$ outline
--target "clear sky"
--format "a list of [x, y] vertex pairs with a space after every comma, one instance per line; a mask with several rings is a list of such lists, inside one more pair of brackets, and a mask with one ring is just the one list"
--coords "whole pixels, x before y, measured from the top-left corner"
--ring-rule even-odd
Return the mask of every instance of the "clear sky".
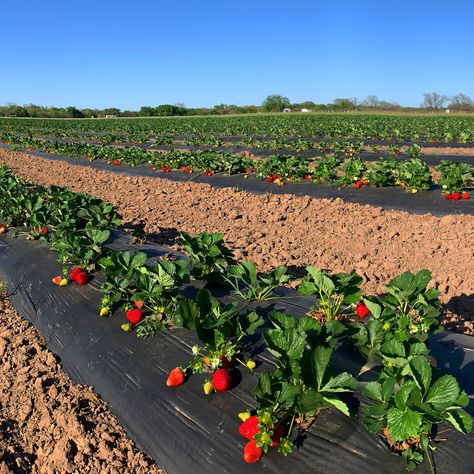
[[261, 103], [268, 94], [277, 93], [287, 96], [292, 102], [311, 100], [320, 103], [330, 102], [337, 97], [355, 97], [362, 99], [370, 94], [405, 105], [420, 105], [423, 92], [435, 91], [449, 95], [462, 92], [474, 98], [474, 0], [468, 0], [338, 0], [220, 0], [173, 0], [169, 1], [155, 0], [0, 0], [0, 102], [33, 103], [43, 105], [135, 109], [141, 106], [180, 102], [190, 107], [209, 106], [221, 103], [244, 105]]

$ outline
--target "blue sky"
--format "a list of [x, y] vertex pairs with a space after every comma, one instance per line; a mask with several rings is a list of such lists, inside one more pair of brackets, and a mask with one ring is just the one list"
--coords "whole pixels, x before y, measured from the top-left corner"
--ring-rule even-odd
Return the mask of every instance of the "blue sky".
[[143, 105], [180, 102], [190, 107], [209, 106], [220, 103], [259, 104], [269, 94], [278, 93], [289, 97], [292, 102], [311, 100], [320, 103], [330, 102], [337, 97], [355, 97], [362, 99], [370, 94], [405, 105], [420, 105], [423, 92], [435, 91], [451, 95], [462, 92], [474, 97], [474, 2], [470, 0], [329, 1], [307, 0], [170, 1], [150, 0], [121, 1], [99, 0], [2, 0], [0, 38], [1, 52], [0, 85], [0, 102], [33, 103], [44, 105], [136, 109]]

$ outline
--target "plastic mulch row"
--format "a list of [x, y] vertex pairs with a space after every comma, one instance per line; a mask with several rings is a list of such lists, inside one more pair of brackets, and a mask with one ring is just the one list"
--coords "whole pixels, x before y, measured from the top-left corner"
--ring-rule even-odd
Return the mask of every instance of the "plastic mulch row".
[[[19, 313], [28, 319], [43, 335], [49, 348], [58, 356], [65, 370], [75, 382], [91, 385], [110, 406], [133, 440], [169, 473], [265, 473], [405, 473], [404, 460], [391, 452], [381, 437], [369, 433], [361, 422], [345, 416], [335, 409], [323, 411], [305, 435], [302, 443], [292, 455], [284, 457], [273, 448], [257, 464], [247, 465], [242, 458], [242, 450], [245, 440], [236, 432], [240, 421], [236, 414], [255, 405], [251, 392], [261, 370], [271, 370], [272, 358], [263, 348], [261, 341], [254, 345], [254, 358], [259, 362], [254, 374], [245, 370], [234, 375], [239, 382], [230, 392], [205, 396], [202, 390], [204, 376], [194, 375], [183, 386], [168, 388], [165, 384], [168, 373], [175, 366], [187, 364], [191, 357], [191, 348], [197, 341], [193, 331], [178, 329], [159, 334], [153, 338], [143, 340], [119, 329], [125, 318], [119, 315], [104, 319], [98, 316], [100, 275], [84, 288], [74, 285], [61, 288], [51, 283], [52, 276], [59, 274], [61, 268], [54, 253], [42, 242], [11, 237], [7, 234], [0, 237], [0, 279], [6, 282], [10, 300]], [[446, 332], [431, 338], [430, 346], [440, 368], [454, 374], [471, 397], [474, 392], [474, 340], [468, 336]], [[469, 473], [474, 471], [472, 452], [474, 435], [465, 436], [444, 423], [440, 429], [445, 430], [434, 454], [434, 460], [437, 472]], [[169, 250], [153, 244], [131, 245], [129, 236], [115, 231], [108, 245], [115, 250], [145, 251], [152, 261]], [[300, 317], [308, 310], [310, 299], [278, 300], [258, 308], [264, 315], [271, 309], [279, 309]], [[334, 370], [347, 370], [355, 376], [365, 362], [359, 354], [340, 349], [335, 353]], [[356, 412], [360, 392], [346, 400]], [[194, 293], [199, 285], [189, 285], [182, 290], [188, 294]], [[363, 384], [377, 376], [370, 371], [362, 377]], [[426, 462], [417, 472], [429, 472]], [[222, 295], [224, 300], [233, 296]], [[468, 411], [474, 412], [472, 403]]]

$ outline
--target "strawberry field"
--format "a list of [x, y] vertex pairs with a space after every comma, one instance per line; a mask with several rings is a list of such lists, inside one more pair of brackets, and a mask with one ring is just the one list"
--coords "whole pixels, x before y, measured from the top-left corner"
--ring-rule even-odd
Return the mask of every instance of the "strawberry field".
[[[448, 332], [442, 326], [453, 299], [460, 309], [472, 296], [472, 202], [474, 142], [474, 119], [461, 116], [261, 115], [240, 117], [115, 120], [0, 120], [0, 140], [7, 165], [0, 168], [0, 275], [6, 282], [14, 302], [43, 333], [80, 381], [93, 384], [110, 403], [138, 443], [172, 472], [205, 471], [210, 465], [222, 472], [290, 472], [327, 472], [335, 462], [341, 472], [356, 469], [367, 472], [402, 472], [406, 470], [471, 472], [473, 465], [468, 454], [472, 440], [472, 336]], [[174, 193], [201, 182], [211, 202], [215, 186], [233, 193], [227, 205], [235, 208], [243, 193], [303, 196], [293, 206], [302, 213], [311, 198], [327, 197], [395, 209], [392, 221], [409, 220], [400, 209], [419, 216], [420, 228], [428, 213], [442, 216], [437, 225], [447, 229], [442, 238], [435, 234], [428, 264], [448, 241], [443, 260], [463, 255], [464, 273], [440, 284], [442, 270], [420, 267], [416, 258], [424, 253], [412, 237], [413, 252], [403, 268], [390, 267], [380, 279], [371, 261], [359, 266], [356, 256], [347, 264], [322, 267], [317, 250], [295, 269], [288, 252], [277, 254], [265, 270], [227, 243], [228, 237], [216, 224], [202, 232], [188, 232], [188, 222], [176, 218], [174, 248], [153, 243], [141, 216], [127, 211], [127, 196], [120, 200], [122, 208], [90, 194], [87, 179], [78, 180], [75, 192], [59, 181], [48, 186], [33, 167], [48, 162], [59, 172], [57, 180], [66, 179], [65, 164], [91, 173], [105, 173], [130, 186], [130, 194], [141, 193], [138, 178], [172, 183]], [[355, 255], [363, 239], [354, 230], [367, 225], [355, 211], [347, 222], [332, 221], [332, 229], [319, 222], [329, 246], [349, 231]], [[282, 226], [288, 220], [291, 232], [311, 235], [321, 229], [289, 216], [288, 205], [277, 217]], [[381, 247], [387, 231], [376, 212], [368, 239], [371, 247]], [[244, 211], [228, 209], [242, 232], [247, 229], [252, 241], [252, 224], [245, 224]], [[457, 218], [467, 222], [463, 235], [450, 235]], [[391, 243], [385, 260], [392, 261], [403, 248]], [[264, 235], [266, 248], [273, 249], [279, 235]], [[190, 206], [189, 219], [199, 219], [200, 209]], [[403, 231], [395, 229], [389, 236], [393, 241]], [[24, 277], [31, 271], [38, 271], [41, 277]], [[166, 192], [166, 201], [179, 199]], [[469, 307], [463, 316], [470, 323]], [[190, 444], [186, 453], [179, 444]], [[372, 281], [376, 291], [366, 290]], [[12, 290], [24, 287], [19, 296]]]

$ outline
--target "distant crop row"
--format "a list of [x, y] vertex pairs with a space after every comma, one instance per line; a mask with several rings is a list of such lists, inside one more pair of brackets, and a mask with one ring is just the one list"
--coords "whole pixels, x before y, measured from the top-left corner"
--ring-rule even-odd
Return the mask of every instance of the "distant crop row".
[[[398, 161], [395, 154], [369, 163], [358, 157], [354, 157], [352, 152], [344, 155], [329, 155], [315, 158], [286, 155], [273, 155], [268, 157], [256, 158], [216, 151], [184, 151], [174, 150], [164, 153], [133, 147], [124, 147], [104, 146], [85, 143], [71, 143], [60, 141], [28, 138], [9, 135], [10, 142], [32, 150], [39, 150], [56, 154], [85, 157], [89, 160], [101, 159], [116, 165], [126, 164], [133, 166], [144, 164], [150, 165], [152, 169], [167, 172], [178, 170], [190, 173], [199, 173], [211, 176], [216, 173], [254, 175], [280, 186], [285, 183], [305, 180], [317, 183], [329, 183], [359, 188], [365, 185], [380, 187], [400, 186], [412, 192], [430, 189], [434, 183], [433, 175], [427, 164], [415, 154], [419, 148], [411, 149], [412, 159]], [[441, 187], [443, 195], [448, 199], [469, 199], [468, 189], [473, 186], [474, 167], [467, 163], [457, 164], [444, 159], [437, 168], [437, 182]], [[5, 137], [0, 135], [0, 141], [8, 141]]]
[[45, 133], [49, 131], [57, 132], [59, 137], [63, 133], [103, 133], [148, 135], [175, 135], [218, 136], [312, 137], [349, 138], [370, 138], [388, 140], [419, 140], [451, 142], [465, 142], [474, 141], [474, 116], [398, 116], [334, 114], [335, 115], [310, 114], [312, 115], [262, 115], [219, 117], [203, 117], [136, 119], [82, 120], [26, 119], [0, 119], [0, 130], [22, 132], [41, 131]]

